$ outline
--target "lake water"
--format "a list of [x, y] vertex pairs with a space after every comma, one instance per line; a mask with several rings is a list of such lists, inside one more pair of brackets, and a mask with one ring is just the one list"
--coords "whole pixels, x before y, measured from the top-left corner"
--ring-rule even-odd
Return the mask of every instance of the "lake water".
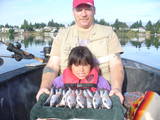
[[[124, 52], [121, 56], [124, 58], [126, 58], [134, 60], [154, 67], [160, 69], [160, 38], [156, 37], [151, 37], [147, 38], [143, 37], [133, 38], [129, 38], [119, 37], [121, 41], [122, 46], [124, 50]], [[50, 46], [53, 40], [54, 39], [50, 37], [38, 36], [35, 37], [31, 36], [18, 36], [13, 38], [9, 37], [4, 37], [0, 36], [0, 40], [7, 42], [20, 42], [22, 46], [21, 49], [23, 49], [23, 50], [31, 53], [37, 57], [44, 58], [43, 52], [42, 52], [44, 47]], [[15, 59], [6, 57], [1, 57], [2, 56], [11, 56], [13, 53], [7, 50], [6, 51], [7, 46], [1, 43], [0, 44], [0, 58], [3, 58], [4, 62], [5, 63], [1, 66], [0, 67], [0, 74], [9, 71], [19, 68], [32, 63], [37, 64], [41, 64], [41, 63], [35, 60], [31, 59], [24, 59], [18, 62]]]

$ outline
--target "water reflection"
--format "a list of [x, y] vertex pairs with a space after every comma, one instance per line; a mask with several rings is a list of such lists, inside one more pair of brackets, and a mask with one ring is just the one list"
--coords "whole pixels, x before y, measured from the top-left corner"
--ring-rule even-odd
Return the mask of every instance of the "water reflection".
[[124, 54], [121, 55], [122, 57], [130, 59], [141, 62], [141, 63], [148, 64], [146, 65], [152, 66], [156, 68], [160, 69], [160, 54], [159, 56], [160, 52], [160, 37], [150, 36], [144, 36], [134, 37], [130, 38], [122, 36], [125, 38], [122, 38], [121, 36], [120, 40], [124, 50]]
[[[124, 50], [124, 55], [123, 53], [122, 57], [138, 61], [151, 66], [158, 68], [160, 68], [160, 63], [159, 65], [160, 58], [160, 54], [159, 56], [160, 50], [160, 37], [150, 36], [133, 36], [135, 37], [127, 36], [126, 36], [122, 34], [119, 37], [120, 41]], [[38, 57], [39, 57], [43, 58], [44, 56], [42, 52], [44, 47], [49, 46], [51, 46], [52, 43], [54, 38], [43, 36], [35, 36], [29, 35], [25, 34], [27, 35], [21, 35], [13, 36], [7, 35], [9, 36], [0, 35], [0, 40], [6, 42], [20, 42], [22, 45], [22, 49]], [[12, 58], [3, 58], [5, 64], [1, 66], [0, 67], [0, 73], [3, 73], [7, 71], [13, 70], [16, 68], [22, 67], [23, 66], [27, 64], [34, 63], [38, 63], [38, 61], [34, 60], [22, 60], [19, 62], [16, 61]], [[10, 55], [14, 54], [6, 50], [7, 47], [4, 44], [0, 43], [0, 56], [4, 55], [8, 56], [12, 56]]]
[[52, 43], [53, 39], [48, 37], [48, 38], [41, 36], [30, 36], [26, 38], [24, 39], [26, 40], [22, 40], [21, 43], [23, 43], [25, 48], [29, 48], [27, 47], [34, 45], [32, 44], [37, 45], [44, 46], [46, 43], [50, 46]]
[[49, 45], [51, 45], [53, 40], [53, 38], [48, 36], [49, 37], [45, 36], [39, 36], [25, 35], [19, 35], [15, 36], [11, 35], [0, 35], [0, 40], [6, 42], [19, 42], [23, 44], [24, 44], [25, 48], [27, 48], [29, 46], [33, 44], [42, 45], [46, 44], [47, 43]]
[[124, 46], [129, 43], [131, 43], [133, 47], [134, 46], [137, 48], [141, 48], [142, 45], [145, 45], [148, 49], [152, 46], [153, 46], [158, 49], [160, 45], [160, 37], [151, 36], [149, 37], [145, 38], [147, 37], [138, 37], [130, 38], [130, 39], [126, 37], [120, 38], [122, 46], [123, 45]]

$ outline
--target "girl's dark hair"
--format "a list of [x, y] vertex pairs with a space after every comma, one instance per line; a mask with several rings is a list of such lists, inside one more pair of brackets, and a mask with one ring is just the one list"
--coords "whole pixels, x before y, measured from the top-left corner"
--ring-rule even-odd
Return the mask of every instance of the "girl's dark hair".
[[87, 65], [87, 64], [91, 65], [91, 69], [92, 68], [95, 66], [94, 59], [94, 58], [90, 50], [86, 47], [82, 46], [77, 46], [79, 47], [74, 47], [71, 51], [68, 58], [68, 67], [71, 67], [72, 64], [79, 65]]

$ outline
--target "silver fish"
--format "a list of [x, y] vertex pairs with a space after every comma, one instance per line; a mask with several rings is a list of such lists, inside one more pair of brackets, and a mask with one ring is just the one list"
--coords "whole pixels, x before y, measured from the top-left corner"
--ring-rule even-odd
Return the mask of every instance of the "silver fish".
[[76, 90], [76, 96], [77, 94], [76, 100], [79, 107], [84, 108], [88, 105], [87, 104], [85, 96], [83, 95], [83, 91], [81, 90]]
[[56, 93], [52, 95], [50, 102], [50, 106], [55, 106], [60, 102], [62, 94], [62, 89], [56, 89], [56, 91], [55, 89]]
[[103, 93], [102, 97], [101, 95], [102, 99], [102, 103], [104, 108], [111, 109], [112, 105], [112, 102], [109, 96], [109, 91], [108, 90], [104, 90]]
[[101, 107], [102, 103], [102, 99], [100, 95], [98, 90], [97, 90], [94, 95], [93, 98], [93, 107], [96, 109]]
[[88, 90], [83, 90], [83, 93], [86, 98], [87, 106], [87, 108], [93, 108], [92, 100], [93, 96], [92, 98], [87, 91]]
[[49, 105], [50, 103], [51, 98], [54, 93], [55, 95], [55, 88], [53, 87], [52, 86], [49, 96], [45, 102], [44, 105]]
[[93, 98], [93, 93], [88, 89], [86, 89], [87, 92], [89, 96]]
[[71, 90], [71, 91], [68, 95], [66, 100], [67, 104], [70, 109], [76, 106], [76, 95], [75, 90]]
[[71, 92], [71, 91], [70, 87], [69, 90], [66, 91], [65, 89], [63, 90], [62, 91], [62, 99], [58, 105], [59, 106], [66, 106], [67, 105], [66, 100], [68, 96]]

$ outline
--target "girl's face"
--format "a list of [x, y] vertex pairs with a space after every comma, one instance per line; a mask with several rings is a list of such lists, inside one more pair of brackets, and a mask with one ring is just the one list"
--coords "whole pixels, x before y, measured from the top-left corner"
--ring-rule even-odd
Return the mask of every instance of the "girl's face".
[[73, 74], [80, 79], [84, 79], [86, 76], [87, 78], [87, 76], [89, 73], [91, 69], [91, 65], [87, 64], [88, 65], [77, 65], [73, 64], [72, 66], [71, 64], [71, 69]]

